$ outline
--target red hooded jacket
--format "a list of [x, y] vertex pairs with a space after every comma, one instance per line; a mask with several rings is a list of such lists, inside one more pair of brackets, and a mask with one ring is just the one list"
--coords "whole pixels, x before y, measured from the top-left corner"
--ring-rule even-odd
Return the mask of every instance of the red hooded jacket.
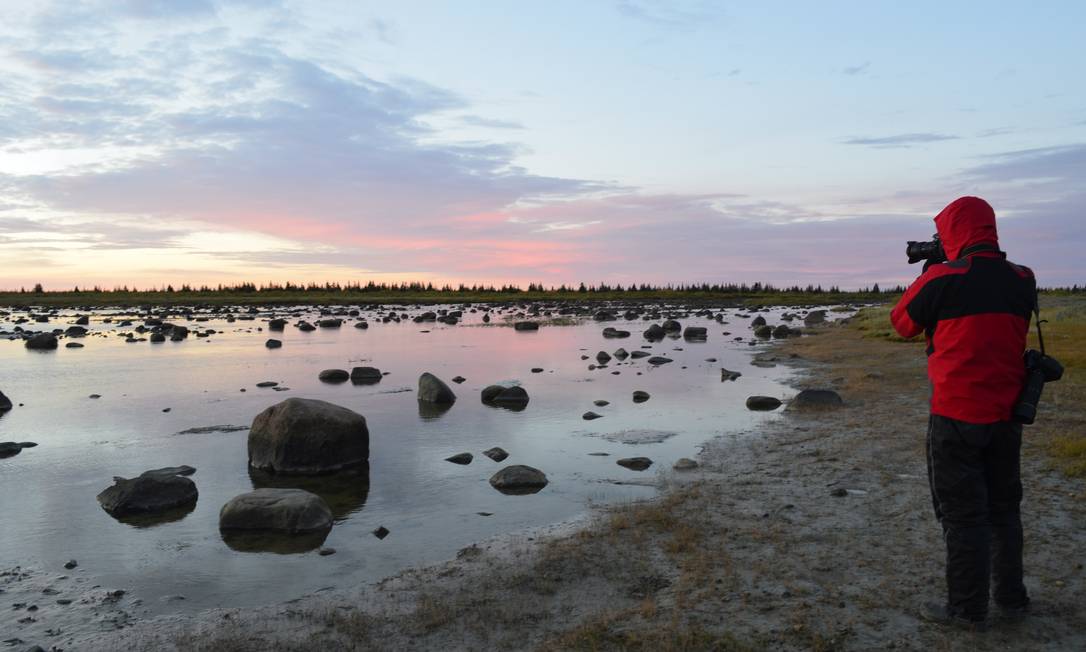
[[1011, 420], [1011, 411], [1023, 386], [1025, 374], [1022, 356], [1036, 298], [1036, 286], [1032, 270], [1009, 262], [999, 249], [994, 212], [988, 203], [978, 197], [962, 197], [951, 203], [935, 217], [937, 230], [949, 262], [932, 265], [909, 287], [890, 315], [894, 328], [903, 338], [925, 333], [928, 345], [928, 374], [932, 384], [931, 412], [951, 419], [980, 424]]

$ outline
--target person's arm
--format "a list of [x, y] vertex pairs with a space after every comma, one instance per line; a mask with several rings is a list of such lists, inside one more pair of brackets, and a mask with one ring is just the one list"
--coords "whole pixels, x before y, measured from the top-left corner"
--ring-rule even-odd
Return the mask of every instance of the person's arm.
[[937, 264], [928, 268], [913, 282], [893, 309], [890, 318], [895, 331], [904, 338], [912, 338], [935, 324], [940, 299], [945, 281], [939, 281], [954, 273], [949, 267], [943, 264]]

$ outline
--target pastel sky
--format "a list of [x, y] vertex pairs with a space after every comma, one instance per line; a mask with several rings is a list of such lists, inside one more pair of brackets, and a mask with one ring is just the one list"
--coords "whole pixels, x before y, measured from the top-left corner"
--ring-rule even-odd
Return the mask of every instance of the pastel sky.
[[1086, 49], [1086, 2], [657, 2], [652, 0], [432, 2], [195, 0], [6, 0], [0, 6], [0, 287], [89, 285], [350, 280], [516, 283], [761, 281], [852, 286], [909, 282], [920, 270], [904, 264], [904, 240], [930, 238], [934, 213], [959, 195], [980, 194], [996, 207], [1004, 249], [1051, 286], [1086, 282]]

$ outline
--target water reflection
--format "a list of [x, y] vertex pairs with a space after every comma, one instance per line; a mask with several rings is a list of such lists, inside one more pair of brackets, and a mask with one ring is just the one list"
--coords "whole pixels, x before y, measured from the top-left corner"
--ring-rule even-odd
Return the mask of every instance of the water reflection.
[[367, 499], [370, 487], [369, 466], [367, 462], [366, 464], [333, 474], [316, 476], [278, 475], [250, 468], [249, 473], [250, 480], [254, 489], [269, 488], [293, 488], [305, 490], [322, 498], [328, 505], [335, 520], [340, 521], [363, 509]]
[[323, 544], [331, 530], [302, 534], [284, 534], [264, 532], [219, 531], [225, 544], [233, 550], [240, 552], [254, 552], [280, 554], [298, 554], [308, 552], [317, 549]]
[[161, 525], [180, 521], [184, 519], [195, 510], [197, 503], [197, 499], [188, 504], [162, 512], [153, 514], [138, 514], [118, 517], [113, 515], [113, 518], [119, 522], [137, 529], [147, 529]]
[[437, 419], [446, 413], [453, 407], [454, 403], [432, 403], [424, 401], [418, 401], [418, 413], [420, 418], [424, 421], [432, 421]]

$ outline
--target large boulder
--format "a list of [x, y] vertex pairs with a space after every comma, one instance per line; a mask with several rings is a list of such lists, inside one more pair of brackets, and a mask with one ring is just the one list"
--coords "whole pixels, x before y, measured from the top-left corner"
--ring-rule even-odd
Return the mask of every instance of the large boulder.
[[706, 327], [688, 326], [683, 330], [683, 339], [695, 341], [702, 341], [706, 340], [708, 336], [708, 332]]
[[220, 510], [219, 523], [220, 531], [253, 531], [298, 534], [325, 532], [332, 527], [333, 515], [325, 501], [315, 494], [300, 489], [284, 488], [263, 488], [231, 498]]
[[662, 328], [667, 332], [679, 332], [683, 329], [681, 323], [675, 320], [670, 319], [663, 322]]
[[331, 472], [367, 463], [369, 455], [369, 437], [365, 417], [349, 409], [317, 399], [291, 398], [267, 408], [254, 419], [248, 435], [248, 448], [249, 464], [252, 468], [287, 474], [318, 474]]
[[115, 517], [121, 517], [159, 513], [193, 504], [197, 501], [198, 493], [195, 483], [187, 477], [196, 471], [193, 467], [181, 466], [147, 471], [135, 478], [127, 479], [119, 477], [114, 478], [115, 484], [99, 493], [97, 499], [103, 509]]
[[4, 412], [13, 408], [13, 405], [10, 399], [0, 391], [0, 412]]
[[804, 324], [808, 326], [820, 324], [824, 323], [826, 318], [826, 310], [812, 310], [804, 318]]
[[789, 404], [789, 409], [833, 409], [843, 406], [843, 401], [839, 394], [835, 391], [827, 389], [804, 389], [793, 398]]
[[455, 402], [456, 396], [446, 383], [431, 373], [425, 372], [420, 376], [418, 386], [417, 400], [424, 403], [447, 404], [451, 404]]
[[24, 342], [27, 349], [42, 350], [50, 350], [58, 348], [58, 341], [56, 336], [51, 333], [40, 333], [31, 337]]
[[666, 336], [667, 332], [663, 327], [658, 324], [651, 324], [643, 333], [644, 338], [650, 340], [659, 340]]
[[539, 325], [537, 322], [525, 321], [521, 321], [514, 324], [514, 329], [517, 331], [536, 331], [539, 329]]
[[286, 323], [287, 323], [285, 319], [277, 318], [269, 321], [268, 325], [269, 331], [281, 331], [285, 330]]
[[511, 465], [500, 470], [493, 475], [489, 481], [494, 488], [504, 493], [513, 494], [523, 494], [536, 493], [548, 484], [548, 480], [542, 471], [526, 465]]

